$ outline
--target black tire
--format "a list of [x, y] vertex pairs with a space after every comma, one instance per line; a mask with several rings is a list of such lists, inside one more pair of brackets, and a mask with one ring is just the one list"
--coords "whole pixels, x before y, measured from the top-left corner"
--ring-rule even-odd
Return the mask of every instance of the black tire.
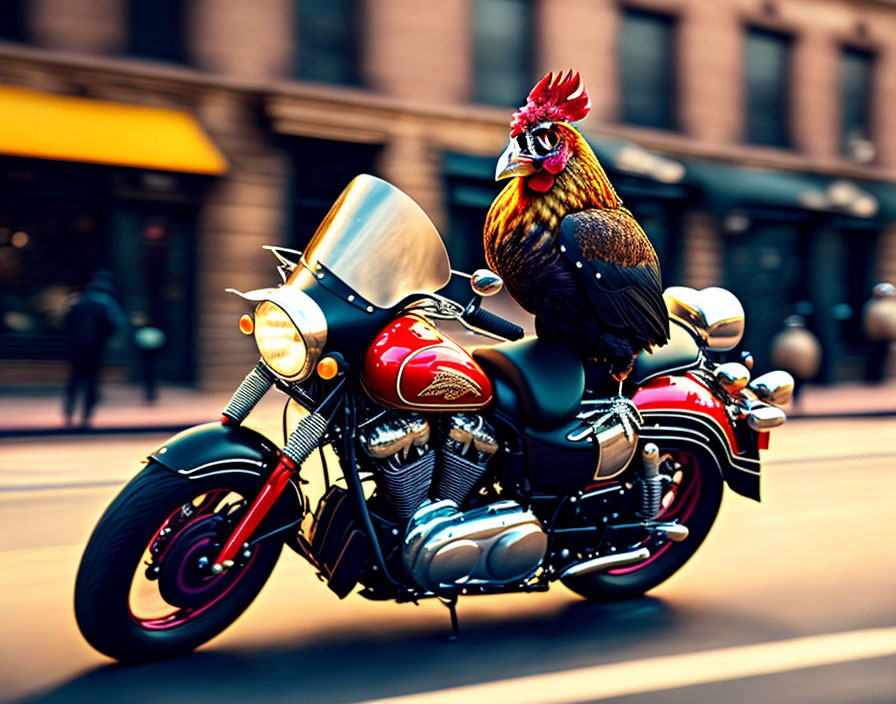
[[[148, 547], [158, 536], [158, 531], [180, 507], [207, 492], [234, 492], [251, 501], [260, 489], [259, 481], [246, 475], [230, 474], [191, 480], [176, 474], [151, 461], [119, 494], [104, 512], [92, 534], [81, 561], [75, 585], [75, 613], [78, 625], [85, 638], [95, 649], [119, 661], [136, 662], [169, 658], [189, 652], [224, 630], [249, 606], [270, 576], [282, 549], [282, 539], [278, 536], [263, 540], [255, 546], [253, 558], [240, 571], [229, 577], [231, 584], [207, 606], [183, 610], [183, 622], [173, 621], [171, 626], [152, 627], [134, 616], [131, 603], [131, 584], [146, 568], [140, 563]], [[283, 509], [276, 505], [262, 527], [281, 525], [288, 520]]]
[[[690, 464], [690, 469], [699, 480], [697, 497], [686, 518], [680, 521], [689, 528], [689, 534], [685, 541], [668, 543], [651, 559], [642, 564], [620, 570], [612, 570], [560, 580], [571, 590], [591, 601], [600, 602], [619, 601], [638, 597], [665, 581], [678, 571], [695, 553], [707, 536], [719, 512], [723, 490], [723, 482], [718, 469], [706, 456], [685, 452], [672, 451], [673, 459]], [[674, 502], [669, 508], [674, 512], [675, 506]], [[644, 544], [650, 548], [649, 541]]]

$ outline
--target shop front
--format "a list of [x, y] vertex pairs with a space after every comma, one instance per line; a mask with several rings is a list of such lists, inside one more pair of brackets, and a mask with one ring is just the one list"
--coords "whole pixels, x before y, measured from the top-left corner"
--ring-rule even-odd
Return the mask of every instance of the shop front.
[[194, 381], [195, 275], [195, 224], [198, 205], [210, 176], [224, 171], [225, 161], [187, 113], [52, 95], [0, 85], [0, 276], [0, 359], [4, 370], [0, 382], [3, 386], [57, 385], [63, 378], [68, 345], [63, 330], [65, 315], [75, 298], [97, 271], [109, 271], [127, 321], [112, 339], [106, 357], [113, 375], [124, 380], [140, 375], [140, 358], [132, 340], [137, 329], [150, 326], [162, 331], [166, 340], [156, 364], [162, 380], [188, 383]]

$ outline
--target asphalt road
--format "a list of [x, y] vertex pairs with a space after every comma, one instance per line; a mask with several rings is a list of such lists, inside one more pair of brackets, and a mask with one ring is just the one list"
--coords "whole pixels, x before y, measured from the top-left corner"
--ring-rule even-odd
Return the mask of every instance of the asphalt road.
[[778, 432], [767, 455], [761, 505], [727, 492], [719, 518], [706, 544], [679, 574], [644, 599], [613, 605], [591, 605], [559, 586], [545, 594], [468, 598], [460, 604], [461, 641], [447, 643], [448, 614], [439, 604], [401, 605], [367, 602], [354, 595], [340, 602], [299, 558], [287, 550], [260, 598], [233, 627], [196, 653], [173, 661], [132, 667], [119, 666], [92, 651], [80, 638], [72, 614], [72, 586], [80, 552], [99, 514], [124, 481], [139, 468], [139, 458], [163, 438], [148, 437], [6, 440], [0, 449], [0, 701], [111, 702], [305, 700], [311, 702], [349, 702], [398, 697], [394, 701], [634, 702], [895, 702], [896, 685], [896, 541], [892, 538], [896, 508], [896, 418], [855, 420], [795, 421]]

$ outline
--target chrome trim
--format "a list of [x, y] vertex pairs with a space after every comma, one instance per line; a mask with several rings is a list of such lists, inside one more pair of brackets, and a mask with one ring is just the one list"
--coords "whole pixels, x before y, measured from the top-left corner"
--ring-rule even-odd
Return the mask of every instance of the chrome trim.
[[448, 436], [444, 446], [446, 450], [460, 456], [465, 456], [471, 447], [475, 450], [477, 463], [484, 465], [497, 451], [499, 447], [493, 428], [479, 414], [455, 413], [448, 418]]
[[212, 466], [226, 464], [246, 464], [260, 467], [264, 466], [264, 462], [245, 458], [229, 458], [210, 462], [194, 467], [186, 469], [177, 470], [179, 474], [185, 475], [189, 475], [200, 470], [205, 469]]
[[648, 529], [662, 533], [670, 540], [674, 542], [681, 542], [689, 536], [689, 529], [684, 525], [673, 522], [650, 525]]
[[751, 382], [748, 387], [760, 400], [779, 406], [789, 403], [792, 398], [794, 387], [794, 378], [789, 372], [778, 370], [761, 375]]
[[713, 371], [714, 376], [725, 391], [732, 395], [739, 393], [750, 382], [750, 373], [746, 366], [737, 362], [727, 362], [717, 366]]
[[751, 409], [747, 415], [747, 421], [749, 425], [754, 431], [761, 432], [766, 431], [784, 424], [786, 417], [785, 413], [778, 407], [769, 405], [762, 405]]
[[[751, 467], [760, 465], [760, 460], [739, 456], [734, 454], [729, 442], [727, 436], [716, 421], [702, 413], [683, 411], [679, 409], [671, 409], [652, 408], [642, 411], [645, 421], [641, 431], [643, 436], [650, 434], [651, 426], [647, 418], [654, 415], [677, 416], [682, 416], [708, 427], [724, 447], [729, 464], [744, 471], [759, 474], [759, 470]], [[663, 430], [687, 430], [689, 429], [664, 427]], [[656, 429], [661, 429], [660, 423], [655, 423]], [[746, 464], [748, 467], [739, 467], [741, 463]]]
[[[294, 375], [288, 376], [277, 374], [280, 378], [291, 381], [300, 381], [310, 376], [322, 353], [327, 339], [328, 328], [326, 318], [318, 303], [302, 290], [288, 285], [284, 285], [276, 288], [267, 288], [244, 292], [229, 288], [225, 292], [233, 293], [246, 300], [258, 303], [268, 301], [281, 308], [291, 320], [302, 337], [306, 345], [306, 360], [301, 370]], [[271, 368], [272, 373], [277, 373]]]
[[412, 448], [426, 448], [430, 437], [430, 426], [428, 422], [422, 415], [414, 414], [407, 416], [398, 416], [384, 421], [368, 432], [364, 432], [360, 438], [364, 450], [370, 457], [378, 459], [385, 459], [401, 453], [401, 459], [407, 459]]
[[641, 548], [630, 552], [601, 556], [573, 565], [558, 575], [560, 579], [585, 575], [600, 571], [624, 567], [640, 563], [648, 559], [652, 553], [646, 548]]
[[256, 471], [240, 469], [234, 469], [232, 470], [221, 470], [194, 475], [186, 475], [190, 480], [204, 478], [220, 474], [244, 473], [256, 476], [261, 476], [261, 473]]

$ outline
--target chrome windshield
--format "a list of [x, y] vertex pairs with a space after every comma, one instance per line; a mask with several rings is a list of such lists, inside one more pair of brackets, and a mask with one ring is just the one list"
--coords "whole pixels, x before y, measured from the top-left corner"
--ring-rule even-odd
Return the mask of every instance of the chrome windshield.
[[321, 223], [302, 257], [303, 264], [289, 277], [287, 284], [321, 264], [367, 301], [380, 308], [390, 308], [412, 293], [433, 292], [447, 284], [450, 277], [450, 263], [446, 249], [435, 227], [423, 211], [411, 198], [389, 183], [369, 175], [363, 174], [352, 180], [339, 197]]

